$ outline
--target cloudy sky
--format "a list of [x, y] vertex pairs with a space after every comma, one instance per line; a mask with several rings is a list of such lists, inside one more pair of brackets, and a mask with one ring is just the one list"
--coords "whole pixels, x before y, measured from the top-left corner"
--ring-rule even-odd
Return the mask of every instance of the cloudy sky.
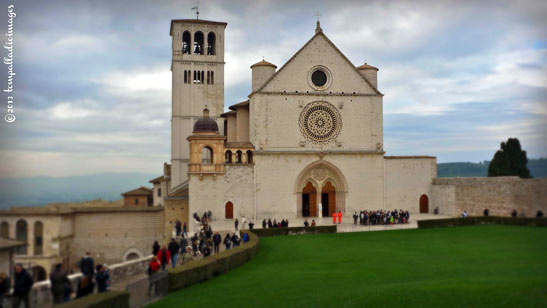
[[[356, 66], [366, 62], [379, 68], [378, 87], [384, 94], [384, 122], [385, 148], [388, 155], [435, 155], [439, 162], [490, 160], [500, 142], [510, 137], [518, 137], [531, 158], [547, 157], [547, 1], [541, 1], [256, 1], [216, 1], [200, 0], [200, 18], [227, 22], [225, 100], [226, 107], [246, 98], [250, 91], [250, 65], [264, 58], [280, 67], [314, 34], [316, 12], [320, 12], [323, 31]], [[3, 121], [6, 110], [5, 93], [1, 97], [0, 152], [0, 177], [57, 176], [133, 171], [160, 174], [163, 161], [170, 160], [170, 19], [193, 18], [191, 9], [195, 1], [65, 1], [51, 0], [44, 2], [7, 0], [14, 2], [17, 15], [15, 19], [15, 107], [16, 121], [9, 124]], [[0, 12], [0, 27], [3, 39], [8, 23], [7, 2], [3, 2]], [[7, 82], [7, 68], [3, 64], [0, 71], [3, 88]]]

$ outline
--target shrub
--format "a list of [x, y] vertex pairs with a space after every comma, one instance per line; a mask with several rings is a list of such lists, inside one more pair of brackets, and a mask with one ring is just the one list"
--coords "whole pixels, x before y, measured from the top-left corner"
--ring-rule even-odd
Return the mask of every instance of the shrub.
[[287, 235], [312, 234], [331, 233], [337, 233], [337, 228], [336, 224], [331, 226], [327, 226], [305, 227], [298, 227], [276, 228], [258, 229], [252, 230], [253, 233], [260, 237], [274, 236]]
[[97, 293], [82, 297], [74, 300], [57, 306], [55, 307], [62, 308], [129, 308], [129, 292], [113, 291], [109, 291], [111, 292]]
[[239, 266], [249, 261], [257, 255], [259, 244], [258, 236], [249, 231], [250, 240], [233, 249], [223, 251], [217, 254], [213, 254], [208, 257], [193, 261], [187, 264], [168, 270], [168, 285], [169, 293], [176, 291], [189, 286], [215, 277]]
[[485, 216], [475, 216], [477, 217], [457, 218], [440, 219], [428, 220], [420, 220], [417, 222], [419, 228], [430, 228], [445, 227], [462, 226], [484, 224], [502, 224], [509, 225], [532, 226], [539, 226], [543, 227], [547, 226], [547, 218], [536, 218], [514, 217]]

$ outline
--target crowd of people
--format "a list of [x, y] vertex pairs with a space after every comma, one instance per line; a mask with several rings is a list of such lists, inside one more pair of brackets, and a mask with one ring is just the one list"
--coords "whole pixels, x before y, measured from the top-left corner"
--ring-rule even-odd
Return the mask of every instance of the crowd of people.
[[[226, 250], [237, 247], [243, 242], [247, 242], [250, 239], [248, 233], [244, 233], [242, 238], [239, 237], [237, 232], [229, 233], [225, 233], [224, 240], [219, 232], [214, 232], [211, 225], [212, 217], [211, 211], [207, 211], [201, 217], [196, 213], [192, 214], [193, 219], [199, 226], [199, 230], [192, 236], [188, 238], [188, 227], [186, 223], [182, 224], [178, 219], [175, 223], [174, 236], [169, 243], [161, 246], [156, 240], [152, 247], [152, 251], [153, 257], [148, 266], [149, 282], [148, 296], [154, 289], [157, 295], [157, 280], [154, 278], [155, 274], [166, 269], [170, 265], [173, 269], [178, 265], [186, 264], [198, 258], [205, 258], [213, 254], [218, 254], [220, 251], [220, 246], [224, 245]], [[239, 222], [236, 218], [235, 223], [235, 228], [237, 231]], [[245, 218], [243, 217], [242, 221], [245, 226]], [[252, 229], [252, 222], [248, 226]]]
[[383, 210], [367, 211], [369, 210], [360, 211], [359, 213], [355, 212], [353, 216], [354, 224], [357, 224], [358, 220], [360, 225], [379, 225], [400, 224], [404, 224], [409, 223], [410, 217], [410, 212], [402, 210], [393, 210], [391, 211], [387, 210]]
[[283, 219], [279, 222], [278, 223], [276, 219], [273, 220], [273, 223], [271, 219], [264, 219], [262, 223], [262, 228], [280, 228], [289, 227], [289, 220], [287, 219]]
[[[59, 263], [54, 266], [49, 276], [52, 299], [54, 304], [59, 304], [70, 301], [73, 293], [76, 293], [76, 298], [86, 296], [93, 293], [96, 285], [98, 294], [110, 290], [110, 271], [107, 266], [102, 264], [94, 265], [94, 261], [89, 251], [87, 252], [78, 263], [82, 276], [77, 283], [77, 289], [73, 290], [72, 284], [68, 276], [68, 272], [63, 268], [63, 264]], [[30, 272], [19, 263], [14, 266], [13, 286], [6, 273], [0, 273], [0, 308], [3, 308], [4, 296], [13, 288], [11, 295], [11, 308], [17, 308], [23, 306], [26, 308], [30, 308], [30, 293], [34, 284], [34, 280]]]

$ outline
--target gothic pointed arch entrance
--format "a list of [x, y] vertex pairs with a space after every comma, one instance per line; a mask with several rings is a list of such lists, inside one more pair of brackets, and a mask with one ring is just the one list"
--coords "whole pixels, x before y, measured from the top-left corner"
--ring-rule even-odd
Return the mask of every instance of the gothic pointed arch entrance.
[[296, 207], [297, 216], [301, 217], [316, 216], [331, 216], [333, 212], [341, 211], [345, 214], [345, 199], [347, 192], [347, 186], [345, 178], [341, 172], [335, 165], [328, 161], [321, 159], [310, 164], [301, 171], [295, 183]]
[[306, 186], [303, 188], [302, 193], [302, 216], [304, 217], [315, 216], [317, 215], [317, 191], [311, 182], [307, 182]]

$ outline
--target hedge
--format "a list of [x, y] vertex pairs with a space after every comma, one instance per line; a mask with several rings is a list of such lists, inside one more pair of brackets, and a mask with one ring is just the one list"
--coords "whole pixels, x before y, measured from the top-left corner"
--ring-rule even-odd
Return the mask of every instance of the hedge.
[[532, 226], [536, 226], [547, 227], [547, 218], [536, 218], [514, 217], [486, 216], [475, 216], [477, 217], [455, 218], [442, 219], [424, 220], [418, 220], [418, 228], [430, 228], [445, 227], [462, 226], [486, 224], [500, 224], [509, 225]]
[[54, 307], [61, 308], [129, 308], [129, 293], [120, 291], [108, 291], [110, 292], [96, 293], [82, 297], [66, 303], [61, 304]]
[[332, 225], [330, 226], [326, 226], [304, 227], [295, 227], [275, 228], [257, 229], [253, 229], [252, 232], [260, 237], [272, 236], [289, 235], [311, 234], [332, 233], [337, 233], [337, 225]]
[[238, 247], [223, 251], [217, 254], [214, 254], [202, 259], [193, 261], [181, 266], [168, 270], [168, 292], [170, 293], [200, 282], [208, 280], [246, 263], [255, 257], [258, 251], [259, 245], [259, 241], [258, 236], [248, 231], [250, 238], [247, 243], [243, 243]]

